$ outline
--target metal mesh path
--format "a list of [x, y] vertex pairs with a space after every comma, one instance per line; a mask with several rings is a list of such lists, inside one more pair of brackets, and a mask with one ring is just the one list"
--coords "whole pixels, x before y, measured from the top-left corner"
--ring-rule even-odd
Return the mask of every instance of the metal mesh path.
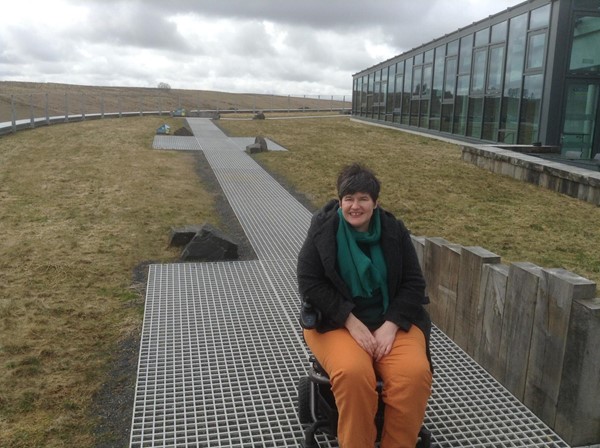
[[[295, 275], [296, 259], [312, 215], [208, 119], [187, 119], [224, 192], [258, 256], [258, 260], [244, 262], [159, 264], [150, 266], [131, 433], [131, 447], [297, 447], [303, 435], [296, 413], [296, 382], [306, 371], [307, 351], [303, 343], [297, 321], [298, 300]], [[568, 447], [560, 439], [441, 332], [434, 328], [432, 343], [436, 375], [425, 422], [440, 447]], [[320, 447], [337, 447], [336, 441], [319, 435]]]

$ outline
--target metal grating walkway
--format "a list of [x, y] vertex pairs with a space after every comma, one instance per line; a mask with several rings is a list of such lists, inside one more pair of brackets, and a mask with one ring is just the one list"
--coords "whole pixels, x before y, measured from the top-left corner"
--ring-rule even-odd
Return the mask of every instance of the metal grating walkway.
[[[248, 262], [158, 264], [150, 266], [131, 433], [131, 447], [297, 447], [303, 435], [296, 413], [296, 381], [307, 372], [307, 354], [297, 322], [296, 259], [312, 215], [231, 140], [225, 136], [207, 119], [187, 119], [193, 131], [259, 258]], [[440, 331], [435, 328], [432, 336], [433, 358], [437, 368], [425, 422], [439, 447], [569, 447]], [[337, 447], [336, 441], [319, 435], [320, 447]]]

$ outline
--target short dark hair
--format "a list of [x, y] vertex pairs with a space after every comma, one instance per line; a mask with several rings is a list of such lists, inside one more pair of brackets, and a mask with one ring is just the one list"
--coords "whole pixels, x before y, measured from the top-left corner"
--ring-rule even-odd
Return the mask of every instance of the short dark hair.
[[377, 201], [380, 190], [380, 182], [372, 171], [368, 168], [358, 163], [354, 163], [344, 167], [338, 175], [337, 184], [337, 190], [339, 199], [341, 199], [345, 196], [354, 194], [358, 192], [368, 193], [373, 200], [373, 201]]

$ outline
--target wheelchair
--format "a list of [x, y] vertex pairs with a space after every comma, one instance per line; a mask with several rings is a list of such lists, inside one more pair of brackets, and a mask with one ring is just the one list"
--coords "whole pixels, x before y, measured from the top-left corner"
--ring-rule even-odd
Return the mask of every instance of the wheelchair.
[[[315, 357], [311, 355], [309, 359], [310, 367], [307, 376], [298, 379], [298, 412], [299, 420], [304, 428], [304, 438], [300, 445], [304, 448], [319, 448], [314, 435], [321, 433], [331, 437], [337, 437], [338, 413], [330, 383], [329, 377]], [[300, 323], [303, 328], [308, 329], [315, 328], [320, 316], [307, 302], [303, 302], [300, 314]], [[377, 442], [380, 442], [384, 418], [385, 406], [381, 397], [383, 383], [378, 379], [377, 386], [379, 397], [379, 402], [375, 420], [377, 431]], [[419, 432], [416, 448], [433, 448], [431, 432], [424, 425]]]

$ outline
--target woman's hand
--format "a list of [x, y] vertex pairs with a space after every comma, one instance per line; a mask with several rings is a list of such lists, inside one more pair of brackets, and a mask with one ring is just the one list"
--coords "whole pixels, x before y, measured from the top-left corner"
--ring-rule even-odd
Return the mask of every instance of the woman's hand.
[[397, 332], [399, 327], [391, 321], [385, 321], [378, 329], [373, 332], [373, 335], [376, 341], [376, 346], [372, 355], [376, 361], [378, 361], [390, 352]]
[[367, 327], [357, 318], [351, 313], [350, 313], [345, 323], [345, 327], [356, 341], [370, 356], [374, 357], [377, 344], [376, 339]]

